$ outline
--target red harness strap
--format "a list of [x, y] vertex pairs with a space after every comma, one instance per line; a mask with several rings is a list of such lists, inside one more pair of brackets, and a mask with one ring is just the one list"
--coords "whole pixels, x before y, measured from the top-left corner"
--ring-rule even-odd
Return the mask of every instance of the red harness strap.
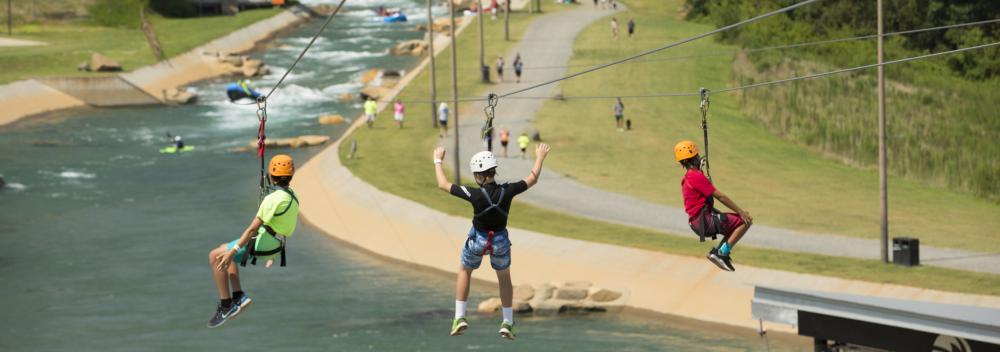
[[488, 231], [487, 235], [487, 241], [486, 246], [485, 246], [481, 255], [486, 255], [488, 251], [491, 256], [493, 254], [492, 241], [492, 240], [494, 236], [494, 231]]

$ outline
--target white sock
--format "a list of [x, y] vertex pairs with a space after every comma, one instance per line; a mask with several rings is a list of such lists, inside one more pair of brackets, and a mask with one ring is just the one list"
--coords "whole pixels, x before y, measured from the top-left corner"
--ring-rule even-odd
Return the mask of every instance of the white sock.
[[501, 307], [503, 318], [504, 321], [509, 323], [512, 324], [514, 323], [512, 307]]
[[460, 301], [456, 300], [455, 303], [455, 319], [465, 317], [467, 301]]

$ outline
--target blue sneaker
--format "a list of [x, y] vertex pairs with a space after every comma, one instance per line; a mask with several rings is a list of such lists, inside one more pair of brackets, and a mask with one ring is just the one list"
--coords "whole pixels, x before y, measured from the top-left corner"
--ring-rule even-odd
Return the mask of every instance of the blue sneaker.
[[214, 328], [220, 326], [237, 313], [239, 309], [239, 305], [235, 304], [228, 308], [224, 308], [220, 303], [215, 314], [210, 320], [207, 326], [210, 328]]
[[237, 308], [236, 312], [232, 314], [230, 318], [233, 318], [240, 314], [240, 313], [251, 305], [253, 301], [250, 297], [244, 294], [239, 299], [235, 300], [233, 304]]

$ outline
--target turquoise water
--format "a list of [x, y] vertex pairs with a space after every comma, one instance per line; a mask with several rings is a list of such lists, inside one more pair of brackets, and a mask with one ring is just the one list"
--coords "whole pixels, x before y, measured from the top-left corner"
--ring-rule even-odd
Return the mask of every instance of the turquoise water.
[[[228, 150], [251, 142], [257, 134], [254, 108], [226, 103], [222, 91], [227, 81], [221, 79], [197, 84], [200, 102], [189, 106], [74, 110], [25, 121], [0, 131], [0, 172], [11, 186], [0, 191], [0, 199], [6, 205], [0, 215], [0, 251], [0, 308], [4, 318], [0, 326], [0, 350], [99, 350], [104, 351], [233, 349], [238, 350], [564, 350], [595, 351], [622, 350], [688, 350], [743, 351], [765, 350], [763, 343], [752, 330], [734, 329], [657, 316], [615, 313], [580, 316], [519, 318], [521, 340], [511, 343], [495, 336], [499, 317], [472, 315], [470, 333], [460, 338], [447, 337], [453, 305], [453, 277], [406, 266], [356, 250], [304, 224], [290, 242], [288, 268], [252, 268], [243, 271], [244, 286], [256, 302], [247, 312], [218, 330], [204, 328], [218, 300], [207, 262], [207, 250], [237, 236], [250, 220], [256, 206], [258, 162], [253, 153], [235, 153]], [[339, 93], [357, 89], [356, 76], [370, 67], [405, 69], [416, 63], [413, 57], [391, 57], [385, 51], [396, 41], [421, 37], [411, 25], [385, 25], [370, 21], [367, 9], [353, 6], [336, 20], [269, 105], [268, 136], [274, 138], [306, 134], [340, 135], [345, 126], [318, 126], [316, 117], [329, 113], [357, 116], [361, 105], [336, 102]], [[274, 83], [320, 23], [311, 23], [277, 39], [278, 48], [256, 53], [276, 71], [256, 82], [262, 88]], [[181, 134], [196, 151], [174, 155], [159, 154], [157, 150], [167, 144], [167, 134]], [[388, 4], [408, 8], [411, 19], [422, 20], [421, 1], [395, 0]], [[475, 284], [471, 304], [497, 293], [493, 285]], [[801, 340], [771, 342], [771, 350], [802, 350]], [[288, 150], [301, 163], [319, 150], [315, 149]]]

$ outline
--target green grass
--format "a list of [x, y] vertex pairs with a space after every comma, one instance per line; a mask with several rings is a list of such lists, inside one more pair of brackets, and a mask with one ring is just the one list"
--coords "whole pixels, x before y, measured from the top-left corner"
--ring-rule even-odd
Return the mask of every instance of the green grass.
[[[118, 61], [125, 70], [132, 70], [156, 62], [142, 32], [138, 29], [108, 28], [80, 22], [41, 24], [32, 24], [15, 27], [13, 38], [41, 41], [49, 44], [44, 46], [24, 47], [0, 47], [0, 77], [0, 84], [22, 79], [43, 77], [90, 76], [99, 74], [76, 71], [77, 64], [89, 60], [91, 53], [96, 52]], [[246, 26], [279, 13], [281, 9], [266, 9], [241, 12], [235, 16], [221, 16], [186, 19], [177, 19], [151, 16], [153, 25], [167, 56], [172, 57]]]
[[[865, 238], [877, 238], [879, 232], [878, 181], [876, 170], [852, 165], [776, 136], [758, 121], [745, 115], [742, 97], [737, 94], [712, 95], [710, 126], [712, 172], [716, 185], [753, 214], [757, 223], [811, 232], [841, 234]], [[702, 136], [698, 97], [682, 98], [626, 99], [626, 117], [632, 119], [636, 130], [626, 133], [615, 132], [610, 100], [547, 101], [534, 122], [556, 151], [546, 165], [586, 184], [656, 202], [676, 206], [682, 205], [679, 184], [683, 170], [673, 161], [672, 148], [677, 141], [688, 138], [701, 145]], [[890, 236], [916, 236], [926, 245], [990, 252], [1000, 251], [992, 229], [1000, 225], [1000, 204], [899, 177], [889, 177]], [[733, 56], [618, 65], [564, 82], [561, 89], [566, 96], [695, 91], [700, 87], [718, 88], [739, 84], [733, 81]], [[606, 22], [599, 22], [586, 29], [577, 39], [572, 64], [603, 62], [707, 31], [714, 27], [675, 19], [679, 2], [629, 0], [630, 11], [617, 18], [636, 18], [638, 38], [609, 44]], [[730, 50], [735, 53], [737, 48], [702, 39], [656, 55], [660, 57]], [[775, 104], [774, 100], [761, 100], [754, 103], [766, 106]], [[875, 111], [857, 111], [870, 117], [875, 119]]]
[[[356, 175], [380, 189], [452, 215], [471, 216], [469, 205], [437, 190], [430, 161], [431, 152], [438, 141], [437, 132], [430, 127], [430, 105], [408, 107], [411, 117], [408, 127], [401, 131], [387, 125], [378, 126], [374, 129], [359, 129], [345, 139], [358, 141], [359, 153], [355, 159], [346, 159], [350, 143], [344, 143], [339, 151], [342, 163]], [[740, 247], [737, 255], [740, 263], [758, 267], [875, 282], [890, 283], [940, 290], [981, 294], [1000, 295], [1000, 276], [929, 267], [905, 268], [883, 265], [876, 261], [814, 255], [807, 255], [771, 250]], [[693, 235], [686, 238], [641, 229], [580, 218], [518, 202], [511, 210], [510, 226], [564, 237], [638, 248], [672, 254], [700, 257], [708, 250], [708, 244], [698, 242]], [[458, 39], [459, 63], [477, 62], [478, 58], [475, 27], [469, 27]], [[502, 40], [502, 24], [487, 22], [487, 58], [503, 52], [514, 42], [507, 43]], [[425, 70], [402, 91], [400, 99], [424, 99], [429, 96], [429, 70]], [[444, 51], [438, 58], [438, 92], [450, 92], [449, 51]], [[467, 95], [486, 92], [491, 86], [478, 83], [478, 75], [466, 72], [460, 77], [459, 90]], [[519, 40], [527, 23], [536, 17], [518, 14], [512, 18], [512, 40]], [[480, 118], [477, 111], [461, 111], [466, 118]], [[389, 121], [391, 112], [386, 110], [378, 121]], [[560, 149], [551, 156], [556, 159], [568, 151]], [[551, 11], [558, 8], [550, 5], [546, 10]]]

